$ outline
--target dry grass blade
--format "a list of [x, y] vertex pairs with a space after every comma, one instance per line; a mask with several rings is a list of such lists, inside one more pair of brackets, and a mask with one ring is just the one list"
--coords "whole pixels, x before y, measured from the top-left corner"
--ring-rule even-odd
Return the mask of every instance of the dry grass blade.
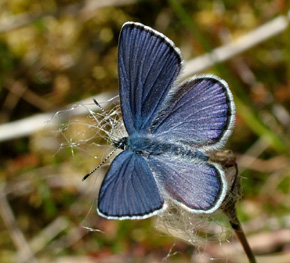
[[[35, 258], [31, 248], [26, 240], [24, 235], [20, 228], [17, 225], [17, 223], [14, 215], [12, 210], [6, 197], [6, 195], [1, 193], [0, 196], [0, 210], [1, 216], [4, 222], [15, 245], [18, 251], [18, 254], [16, 259], [15, 260], [22, 263], [29, 262], [37, 262]], [[3, 188], [3, 184], [2, 187], [0, 188]]]

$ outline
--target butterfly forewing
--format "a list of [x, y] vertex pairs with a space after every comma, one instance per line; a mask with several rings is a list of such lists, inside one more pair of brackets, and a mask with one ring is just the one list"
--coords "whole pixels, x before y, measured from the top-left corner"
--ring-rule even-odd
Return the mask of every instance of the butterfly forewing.
[[120, 35], [118, 52], [119, 74], [120, 96], [123, 119], [128, 133], [132, 134], [136, 132], [145, 133], [151, 125], [152, 121], [156, 116], [158, 111], [180, 71], [182, 58], [178, 50], [170, 40], [158, 32], [141, 24], [129, 22], [123, 25]]

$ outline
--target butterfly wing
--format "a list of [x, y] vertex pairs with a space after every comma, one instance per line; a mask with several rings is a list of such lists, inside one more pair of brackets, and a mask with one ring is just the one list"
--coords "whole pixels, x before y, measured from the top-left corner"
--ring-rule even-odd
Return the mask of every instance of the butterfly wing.
[[213, 75], [202, 75], [194, 79], [189, 80], [182, 85], [169, 96], [163, 108], [159, 113], [152, 126], [151, 131], [157, 138], [180, 142], [184, 144], [188, 144], [198, 148], [202, 148], [205, 150], [215, 150], [221, 148], [231, 133], [233, 128], [235, 116], [235, 109], [232, 95], [226, 82]]
[[197, 159], [186, 159], [182, 157], [159, 155], [151, 155], [148, 160], [149, 165], [154, 174], [162, 186], [165, 193], [176, 203], [180, 205], [190, 212], [197, 213], [211, 213], [219, 208], [226, 194], [227, 188], [227, 183], [225, 179], [225, 174], [218, 164], [208, 162]]
[[128, 22], [123, 25], [120, 35], [118, 51], [119, 83], [120, 87], [120, 97], [124, 123], [128, 133], [132, 134], [135, 132], [143, 132], [151, 126], [153, 118], [155, 118], [160, 106], [163, 102], [181, 69], [182, 60], [180, 52], [174, 45], [172, 41], [160, 33], [148, 27], [138, 23]]
[[150, 169], [149, 168], [147, 163], [141, 156], [129, 151], [124, 151], [117, 156], [113, 161], [104, 179], [99, 193], [98, 202], [98, 213], [102, 216], [111, 219], [141, 219], [149, 217], [161, 211], [164, 207], [164, 202], [160, 195], [158, 187]]

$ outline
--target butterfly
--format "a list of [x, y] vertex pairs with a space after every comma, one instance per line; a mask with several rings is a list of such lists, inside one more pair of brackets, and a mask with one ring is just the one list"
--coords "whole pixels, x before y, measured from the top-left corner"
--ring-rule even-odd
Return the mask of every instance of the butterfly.
[[180, 51], [170, 39], [152, 28], [136, 22], [126, 22], [122, 27], [119, 39], [118, 50], [119, 93], [122, 114], [125, 127], [128, 135], [114, 142], [115, 147], [123, 150], [112, 162], [104, 178], [99, 193], [97, 210], [99, 215], [109, 219], [142, 219], [150, 217], [159, 213], [166, 209], [170, 200], [193, 213], [211, 213], [217, 210], [221, 205], [227, 192], [227, 183], [224, 172], [220, 165], [209, 161], [208, 152], [215, 151], [221, 148], [225, 143], [233, 129], [235, 117], [235, 107], [232, 94], [225, 81], [213, 75], [199, 75], [180, 84], [178, 80], [183, 66], [183, 60]]

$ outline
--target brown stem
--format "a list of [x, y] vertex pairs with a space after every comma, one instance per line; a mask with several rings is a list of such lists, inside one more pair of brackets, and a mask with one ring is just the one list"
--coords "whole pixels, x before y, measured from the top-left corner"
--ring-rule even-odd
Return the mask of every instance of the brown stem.
[[[226, 172], [227, 180], [229, 184], [229, 189], [226, 197], [221, 207], [222, 210], [227, 217], [241, 244], [247, 256], [250, 263], [256, 263], [256, 260], [252, 250], [248, 242], [237, 215], [236, 207], [236, 203], [240, 195], [240, 181], [238, 175], [238, 167], [234, 157], [230, 151], [225, 151], [221, 153], [216, 153], [214, 157], [214, 161], [219, 161], [222, 165]], [[223, 162], [220, 161], [223, 160]]]
[[256, 263], [256, 260], [252, 250], [250, 246], [243, 230], [239, 220], [236, 218], [235, 222], [234, 222], [230, 220], [230, 223], [238, 238], [248, 258], [250, 263]]

